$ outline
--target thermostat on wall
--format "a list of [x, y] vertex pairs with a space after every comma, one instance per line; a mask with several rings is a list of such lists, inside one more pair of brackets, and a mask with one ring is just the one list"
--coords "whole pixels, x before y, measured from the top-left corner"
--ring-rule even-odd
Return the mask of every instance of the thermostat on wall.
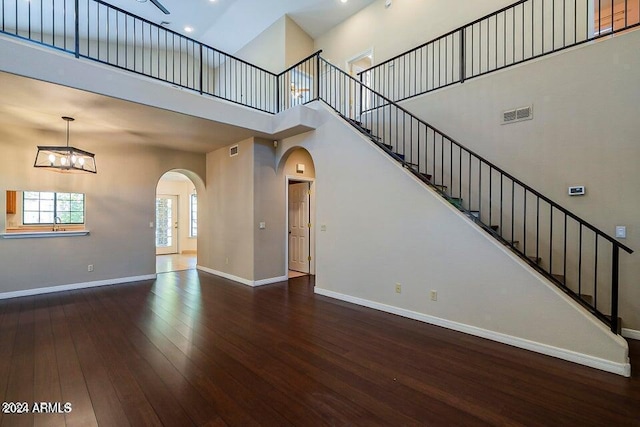
[[572, 186], [568, 188], [568, 194], [571, 196], [576, 196], [585, 195], [585, 193], [586, 191], [584, 186]]

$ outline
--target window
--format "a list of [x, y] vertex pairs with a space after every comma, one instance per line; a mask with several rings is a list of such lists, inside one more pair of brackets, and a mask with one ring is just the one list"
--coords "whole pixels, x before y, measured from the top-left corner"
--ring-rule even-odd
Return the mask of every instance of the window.
[[31, 192], [23, 192], [23, 224], [27, 225], [42, 224], [52, 224], [56, 222], [62, 224], [84, 224], [84, 194], [80, 193]]
[[190, 237], [197, 237], [197, 194], [192, 194], [190, 197]]

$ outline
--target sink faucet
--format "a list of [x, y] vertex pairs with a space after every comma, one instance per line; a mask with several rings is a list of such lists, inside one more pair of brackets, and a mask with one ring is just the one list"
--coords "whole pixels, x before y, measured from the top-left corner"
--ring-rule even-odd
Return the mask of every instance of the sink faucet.
[[61, 218], [57, 216], [54, 219], [53, 232], [54, 230], [54, 232], [59, 230], [59, 225], [61, 222]]

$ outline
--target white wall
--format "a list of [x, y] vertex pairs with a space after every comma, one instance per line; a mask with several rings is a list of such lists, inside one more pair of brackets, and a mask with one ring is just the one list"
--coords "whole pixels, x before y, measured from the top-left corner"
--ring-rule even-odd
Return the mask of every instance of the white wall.
[[[279, 156], [296, 146], [307, 148], [315, 162], [317, 185], [317, 224], [327, 228], [317, 234], [316, 292], [407, 315], [546, 353], [623, 373], [628, 369], [627, 346], [623, 339], [615, 335], [494, 240], [421, 184], [363, 137], [331, 113], [324, 112], [322, 125], [315, 131], [287, 139], [278, 148]], [[430, 301], [429, 290], [438, 290], [438, 302]], [[395, 293], [395, 283], [402, 283], [402, 294]]]
[[238, 142], [238, 154], [231, 158], [228, 146], [207, 154], [207, 201], [200, 206], [208, 212], [210, 253], [206, 256], [198, 255], [198, 265], [216, 271], [247, 280], [254, 280], [254, 236], [253, 232], [254, 218], [253, 204], [254, 190], [254, 178], [253, 169], [254, 165], [253, 138]]
[[450, 2], [437, 0], [412, 1], [408, 0], [394, 0], [389, 9], [384, 8], [385, 0], [377, 0], [369, 6], [343, 22], [315, 40], [315, 49], [323, 49], [323, 57], [339, 67], [344, 67], [347, 60], [371, 48], [374, 50], [374, 64], [377, 64], [470, 22], [515, 2], [511, 0], [456, 0], [455, 5]]
[[[285, 249], [282, 243], [285, 233], [285, 222], [282, 215], [285, 210], [284, 184], [276, 168], [275, 155], [276, 151], [273, 146], [273, 142], [268, 140], [256, 140], [254, 147], [254, 199], [253, 203], [254, 215], [254, 275], [256, 280], [269, 279], [286, 276], [286, 272], [283, 267], [285, 262]], [[266, 228], [260, 230], [259, 223], [264, 221]]]
[[287, 17], [283, 16], [260, 34], [236, 53], [235, 56], [255, 65], [259, 66], [274, 73], [281, 73], [284, 69], [285, 59], [286, 55], [285, 50], [286, 18]]
[[281, 72], [297, 63], [314, 52], [314, 41], [294, 20], [287, 16], [286, 15], [285, 27], [286, 31], [285, 36], [285, 67], [278, 72]]
[[[640, 249], [640, 220], [637, 215], [640, 205], [636, 183], [640, 181], [637, 161], [640, 157], [640, 147], [637, 143], [637, 119], [640, 115], [640, 89], [637, 84], [640, 73], [640, 59], [637, 48], [640, 43], [640, 30], [583, 46], [524, 65], [476, 79], [405, 102], [403, 106], [472, 150], [496, 164], [558, 203], [609, 234], [615, 235], [615, 225], [627, 225], [627, 239], [620, 241], [635, 250]], [[620, 311], [624, 328], [640, 329], [640, 289], [637, 285], [640, 268], [637, 252], [632, 255], [621, 252]], [[533, 120], [507, 125], [500, 125], [502, 111], [533, 104]], [[572, 185], [586, 185], [587, 195], [580, 197], [568, 197], [567, 188]], [[601, 274], [611, 274], [603, 269]]]

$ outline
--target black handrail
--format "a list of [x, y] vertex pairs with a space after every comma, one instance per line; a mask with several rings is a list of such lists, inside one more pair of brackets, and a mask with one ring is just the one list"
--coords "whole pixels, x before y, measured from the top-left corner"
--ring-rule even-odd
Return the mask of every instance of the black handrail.
[[315, 58], [319, 56], [323, 51], [322, 48], [306, 57], [277, 75], [279, 77], [293, 70], [298, 68], [306, 63], [310, 60]]
[[291, 66], [281, 73], [277, 75], [277, 111], [283, 111], [297, 105], [302, 105], [318, 99], [318, 90], [317, 81], [319, 60], [322, 50], [319, 50]]
[[[358, 73], [361, 82], [367, 76], [368, 85], [376, 91], [385, 95], [395, 102], [407, 99], [532, 60], [566, 49], [640, 26], [640, 17], [630, 23], [631, 4], [625, 1], [623, 5], [615, 5], [613, 1], [599, 0], [562, 0], [561, 4], [553, 0], [521, 0], [482, 17]], [[614, 19], [614, 9], [621, 9], [615, 12], [624, 15], [624, 23]], [[611, 7], [611, 16], [603, 18], [602, 13]]]
[[[631, 254], [632, 250], [604, 232], [566, 209], [481, 156], [468, 149], [383, 95], [367, 87], [358, 80], [321, 58], [322, 65], [320, 98], [356, 128], [415, 175], [533, 267], [618, 333], [619, 249]], [[610, 282], [598, 272], [598, 264], [611, 266]], [[603, 251], [597, 251], [605, 242], [611, 245], [611, 258]], [[603, 292], [611, 294], [608, 306], [601, 302]], [[587, 247], [588, 240], [592, 241], [593, 247]], [[593, 283], [587, 283], [587, 278], [591, 278]], [[604, 314], [606, 309], [612, 316]]]

